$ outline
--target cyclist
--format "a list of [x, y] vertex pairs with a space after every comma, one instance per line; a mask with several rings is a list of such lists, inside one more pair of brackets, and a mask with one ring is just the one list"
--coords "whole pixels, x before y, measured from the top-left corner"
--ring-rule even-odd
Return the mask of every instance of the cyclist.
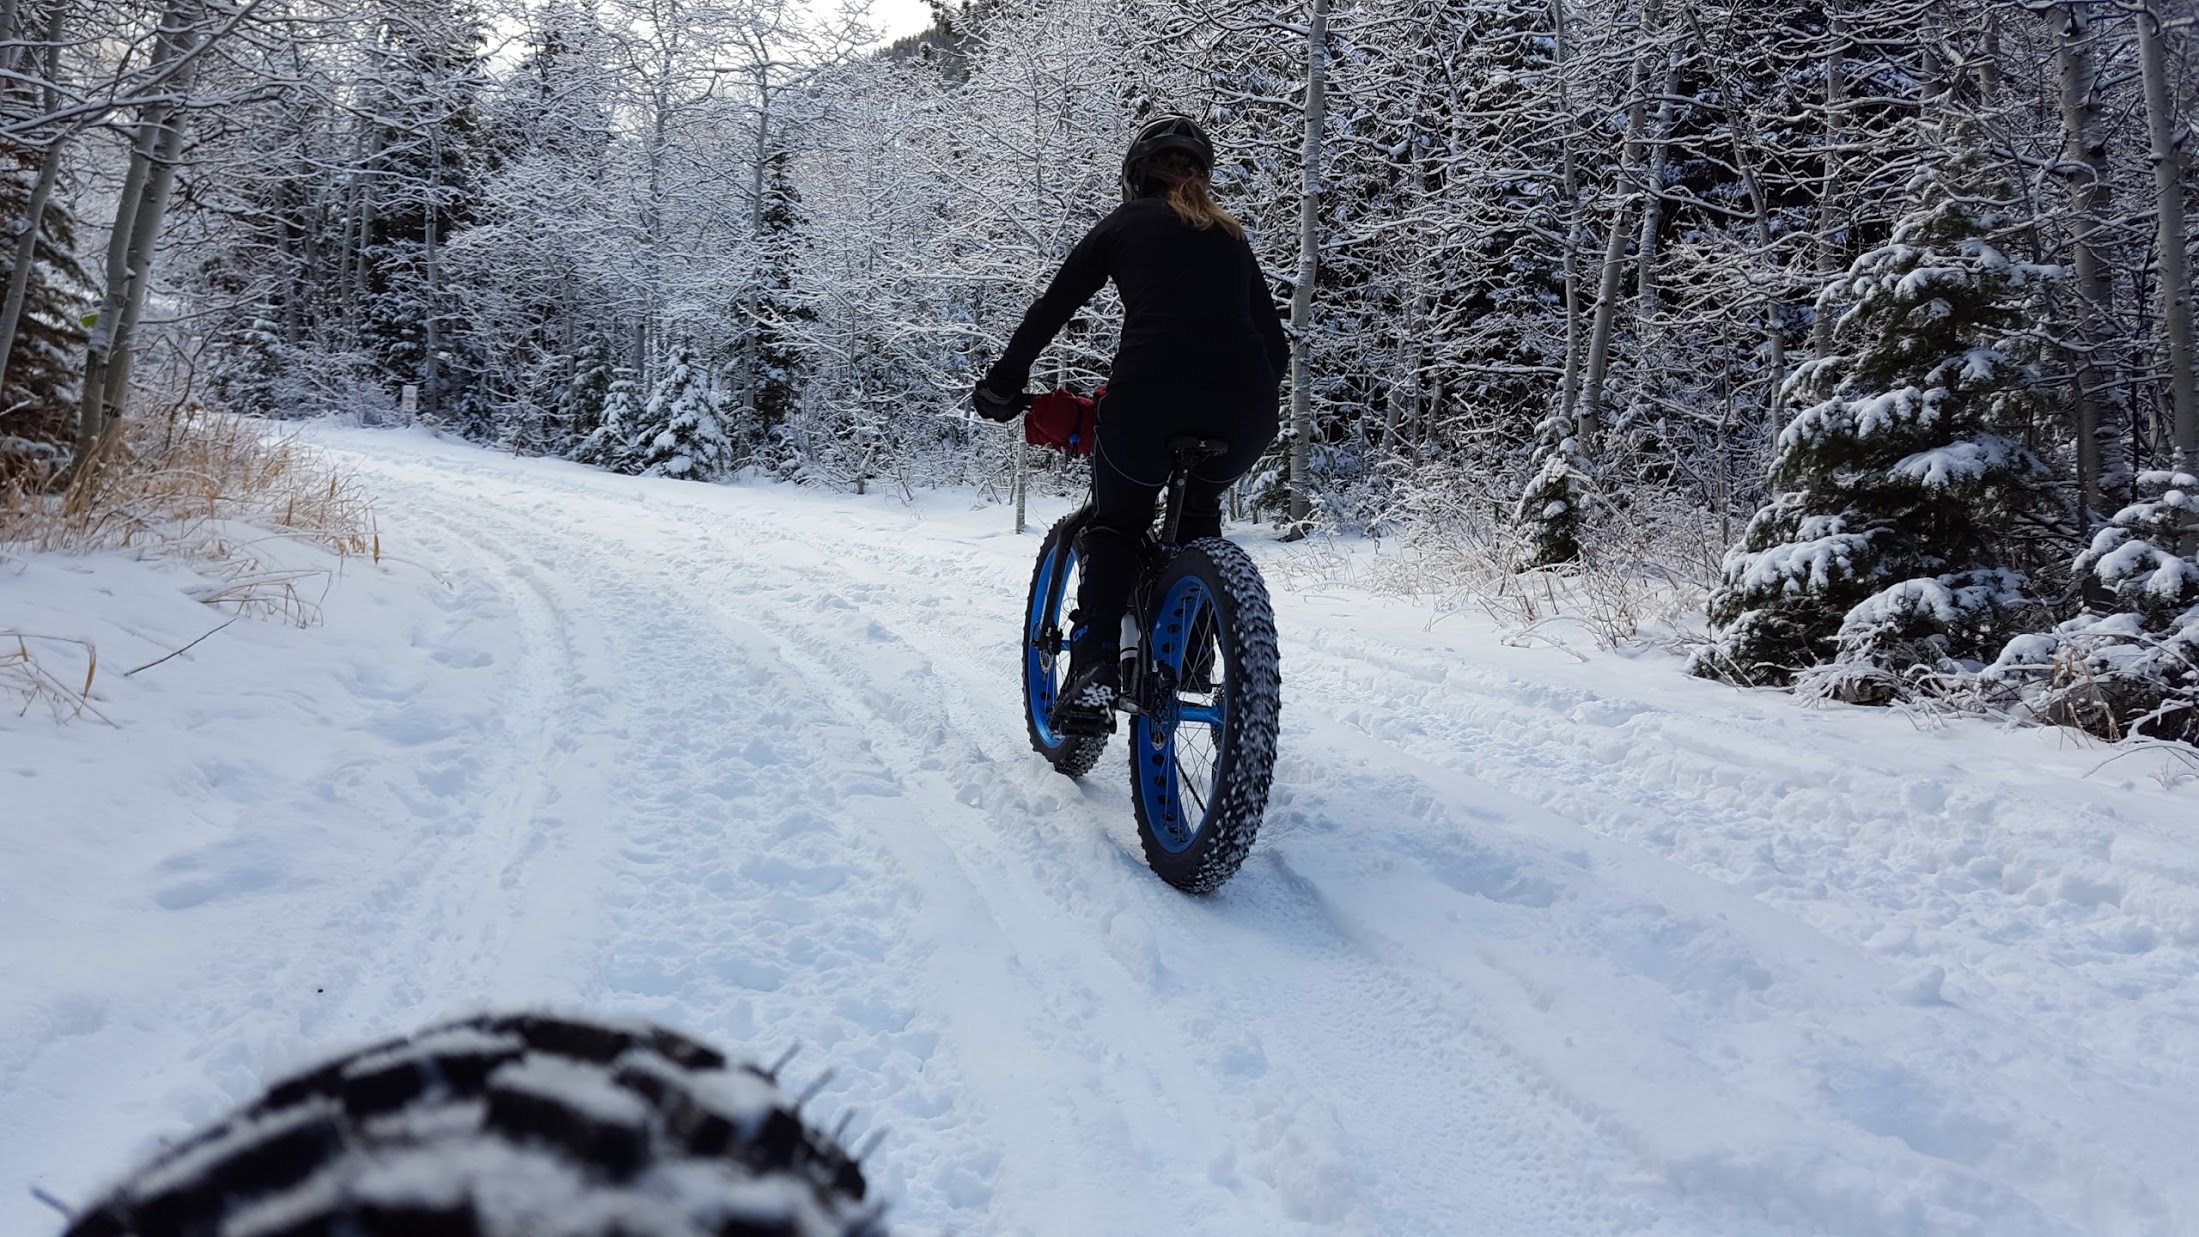
[[1277, 433], [1278, 391], [1288, 359], [1287, 342], [1266, 280], [1238, 222], [1211, 197], [1212, 143], [1195, 121], [1180, 115], [1162, 115], [1141, 126], [1123, 158], [1120, 180], [1123, 202], [1077, 244], [972, 394], [979, 415], [1006, 422], [1020, 412], [1031, 365], [1066, 322], [1112, 277], [1125, 307], [1122, 334], [1102, 403], [1093, 466], [1092, 518], [1084, 527], [1070, 671], [1050, 724], [1071, 731], [1105, 728], [1119, 688], [1117, 661], [1120, 622], [1136, 579], [1141, 541], [1153, 522], [1155, 502], [1173, 468], [1169, 438], [1191, 433], [1226, 440], [1230, 450], [1197, 466], [1187, 481], [1180, 533], [1184, 542], [1220, 534], [1222, 492], [1254, 463]]

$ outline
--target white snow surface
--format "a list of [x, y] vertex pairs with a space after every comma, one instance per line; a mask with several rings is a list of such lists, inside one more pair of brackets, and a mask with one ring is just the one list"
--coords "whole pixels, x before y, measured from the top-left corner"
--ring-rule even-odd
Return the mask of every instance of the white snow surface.
[[1667, 653], [1575, 655], [1356, 587], [1349, 570], [1389, 550], [1359, 542], [1295, 549], [1240, 529], [1274, 586], [1284, 661], [1283, 736], [1269, 816], [1246, 868], [1213, 898], [1178, 895], [1141, 864], [1118, 744], [1082, 783], [1059, 778], [1027, 749], [1016, 689], [1016, 632], [1036, 539], [969, 493], [902, 497], [629, 478], [389, 431], [316, 435], [379, 495], [384, 560], [344, 562], [315, 629], [242, 621], [159, 667], [121, 676], [219, 624], [188, 567], [113, 556], [0, 564], [0, 624], [96, 640], [100, 721], [0, 715], [0, 1233], [56, 1231], [32, 1187], [83, 1203], [134, 1160], [316, 1057], [484, 1006], [535, 1005], [659, 1020], [765, 1061], [798, 1044], [792, 1086], [824, 1077], [810, 1115], [884, 1133], [868, 1165], [899, 1232], [991, 1234], [2191, 1234], [2199, 1224], [2199, 792], [2170, 754], [2104, 749], [2066, 734], [1826, 706], [1689, 679]]

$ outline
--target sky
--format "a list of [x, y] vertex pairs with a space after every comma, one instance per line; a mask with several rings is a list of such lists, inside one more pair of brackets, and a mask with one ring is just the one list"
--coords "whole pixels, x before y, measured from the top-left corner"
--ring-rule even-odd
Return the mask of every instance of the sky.
[[[870, 0], [869, 20], [881, 33], [880, 46], [927, 28], [931, 22], [931, 12], [926, 0]], [[492, 41], [492, 63], [503, 65], [515, 61], [521, 53], [520, 33], [525, 27], [520, 20], [509, 14], [492, 19], [490, 25], [496, 36]], [[811, 9], [821, 20], [837, 15], [843, 6], [843, 0], [810, 0]]]
[[[888, 42], [923, 30], [930, 24], [931, 14], [928, 5], [922, 0], [873, 0], [872, 21], [882, 29]], [[817, 7], [821, 12], [831, 7], [820, 2]]]

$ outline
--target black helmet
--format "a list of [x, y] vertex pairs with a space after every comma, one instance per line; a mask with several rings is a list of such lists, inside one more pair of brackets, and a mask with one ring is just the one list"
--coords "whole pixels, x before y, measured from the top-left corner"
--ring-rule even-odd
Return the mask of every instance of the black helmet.
[[1145, 164], [1156, 155], [1172, 151], [1189, 155], [1205, 173], [1211, 174], [1213, 163], [1213, 145], [1200, 126], [1188, 117], [1178, 114], [1164, 114], [1145, 122], [1138, 130], [1123, 159], [1120, 181], [1124, 201], [1134, 200], [1141, 190]]

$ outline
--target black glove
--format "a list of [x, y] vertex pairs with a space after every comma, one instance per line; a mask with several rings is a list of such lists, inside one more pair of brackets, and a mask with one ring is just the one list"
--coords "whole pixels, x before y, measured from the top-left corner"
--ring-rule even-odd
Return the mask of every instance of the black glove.
[[992, 421], [1003, 422], [1011, 421], [1028, 406], [1029, 396], [1019, 392], [1012, 395], [1001, 395], [981, 380], [974, 390], [971, 399], [972, 404], [978, 415]]

